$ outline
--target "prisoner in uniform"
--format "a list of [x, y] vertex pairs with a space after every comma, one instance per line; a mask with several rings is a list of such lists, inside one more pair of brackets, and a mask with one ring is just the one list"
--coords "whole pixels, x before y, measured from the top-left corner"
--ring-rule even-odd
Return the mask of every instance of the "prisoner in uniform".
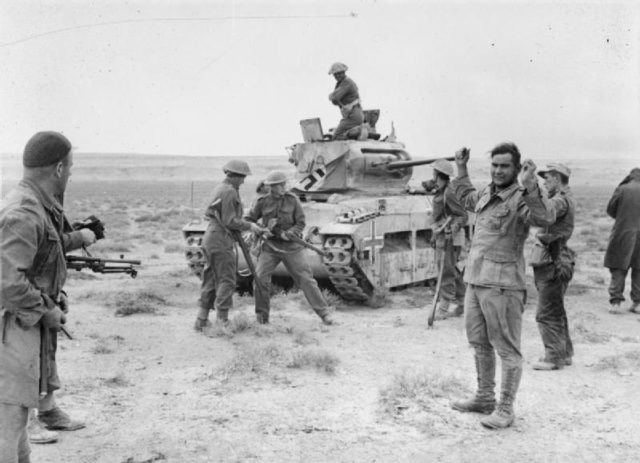
[[573, 276], [574, 252], [566, 245], [573, 232], [576, 203], [569, 186], [570, 169], [562, 163], [547, 164], [546, 169], [537, 173], [542, 177], [550, 199], [556, 213], [555, 223], [540, 230], [536, 235], [536, 241], [532, 247], [529, 263], [533, 267], [535, 284], [538, 292], [538, 301], [536, 319], [545, 350], [545, 356], [532, 367], [537, 370], [556, 370], [572, 363], [573, 347], [568, 328], [568, 321], [564, 301], [565, 294], [568, 284]]
[[304, 254], [302, 245], [291, 240], [292, 235], [301, 238], [305, 225], [305, 218], [300, 201], [293, 193], [286, 191], [286, 175], [279, 171], [271, 171], [263, 182], [269, 187], [269, 194], [263, 196], [258, 199], [246, 217], [249, 222], [256, 222], [262, 219], [262, 223], [270, 229], [270, 235], [262, 244], [256, 265], [256, 274], [254, 278], [254, 286], [255, 308], [257, 321], [262, 324], [269, 323], [271, 277], [278, 264], [282, 262], [296, 284], [301, 289], [312, 308], [325, 324], [330, 325], [334, 323], [331, 313], [331, 309], [323, 297]]
[[[6, 195], [0, 206], [0, 272], [1, 278], [0, 345], [0, 460], [4, 463], [29, 462], [29, 450], [27, 427], [29, 409], [39, 408], [38, 418], [44, 425], [58, 429], [73, 430], [85, 426], [73, 420], [56, 405], [53, 392], [60, 387], [55, 358], [57, 332], [65, 321], [66, 306], [62, 289], [66, 279], [65, 252], [95, 242], [95, 234], [89, 229], [74, 231], [65, 229], [66, 220], [59, 198], [63, 198], [73, 163], [72, 147], [68, 139], [58, 132], [37, 132], [27, 143], [23, 155], [24, 175], [18, 186]], [[44, 346], [49, 356], [40, 359], [41, 335], [50, 333], [50, 345]], [[40, 362], [47, 362], [48, 377], [41, 378]], [[39, 379], [45, 389], [41, 398]]]
[[342, 118], [333, 133], [332, 139], [346, 139], [349, 130], [362, 125], [364, 121], [364, 115], [361, 104], [357, 85], [352, 79], [346, 76], [346, 72], [348, 68], [344, 63], [336, 62], [330, 67], [329, 74], [333, 75], [336, 81], [335, 90], [329, 94], [329, 99], [331, 103], [339, 107]]
[[[555, 220], [554, 209], [545, 192], [538, 187], [535, 164], [530, 160], [525, 160], [521, 168], [519, 150], [514, 143], [501, 143], [491, 151], [491, 184], [477, 191], [470, 181], [467, 166], [470, 152], [465, 148], [456, 152], [457, 178], [452, 181], [452, 186], [458, 198], [466, 209], [475, 213], [475, 230], [466, 264], [464, 280], [468, 284], [465, 299], [465, 326], [468, 340], [474, 349], [478, 385], [476, 395], [469, 400], [452, 402], [452, 408], [459, 411], [492, 414], [480, 420], [482, 425], [491, 429], [505, 428], [511, 425], [515, 419], [513, 406], [522, 374], [521, 331], [526, 294], [524, 246], [531, 225], [542, 227], [551, 226]], [[495, 351], [501, 358], [502, 373], [500, 402], [495, 406]], [[522, 169], [522, 186], [516, 179]]]
[[232, 297], [236, 287], [237, 261], [235, 251], [235, 242], [231, 231], [250, 231], [260, 233], [264, 230], [254, 223], [243, 220], [243, 208], [239, 194], [239, 188], [244, 182], [246, 176], [251, 174], [248, 164], [241, 160], [231, 160], [224, 165], [223, 170], [226, 176], [224, 180], [214, 189], [213, 198], [205, 214], [209, 220], [209, 224], [202, 241], [202, 248], [206, 262], [204, 269], [199, 303], [200, 309], [195, 324], [195, 330], [200, 331], [211, 324], [208, 319], [210, 310], [215, 309], [216, 313], [216, 319], [223, 324], [228, 321], [228, 313], [232, 306]]
[[[442, 271], [440, 291], [441, 300], [435, 318], [439, 320], [462, 315], [463, 311], [465, 291], [466, 287], [463, 281], [462, 273], [458, 270], [457, 265], [465, 239], [464, 227], [468, 219], [468, 214], [458, 200], [450, 185], [450, 178], [454, 176], [454, 170], [451, 164], [445, 160], [437, 160], [432, 164], [434, 178], [422, 184], [428, 194], [433, 194], [432, 207], [432, 217], [435, 222], [434, 227], [435, 233], [432, 241], [435, 246], [435, 255], [438, 268], [438, 272]], [[452, 235], [449, 240], [446, 235]], [[440, 269], [440, 262], [442, 262], [442, 269]]]

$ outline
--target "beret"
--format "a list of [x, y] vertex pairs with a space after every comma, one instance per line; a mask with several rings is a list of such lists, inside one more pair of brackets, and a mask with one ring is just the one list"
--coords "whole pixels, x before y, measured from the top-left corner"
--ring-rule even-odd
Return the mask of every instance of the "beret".
[[60, 133], [52, 131], [44, 131], [34, 134], [26, 144], [23, 155], [23, 163], [24, 167], [42, 167], [52, 165], [64, 159], [70, 153], [72, 146], [68, 139]]

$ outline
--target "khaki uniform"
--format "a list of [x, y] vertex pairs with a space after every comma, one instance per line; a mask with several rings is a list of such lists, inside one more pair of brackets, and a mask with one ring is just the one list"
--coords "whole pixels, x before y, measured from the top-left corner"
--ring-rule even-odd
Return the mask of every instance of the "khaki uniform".
[[312, 309], [322, 318], [329, 313], [330, 309], [324, 299], [314, 278], [310, 267], [302, 252], [303, 246], [292, 241], [283, 240], [278, 235], [281, 230], [301, 237], [305, 224], [305, 217], [299, 200], [293, 193], [287, 192], [281, 197], [277, 198], [270, 195], [266, 195], [258, 199], [246, 217], [248, 221], [256, 222], [261, 219], [266, 226], [273, 219], [277, 219], [276, 234], [263, 243], [256, 265], [256, 274], [254, 278], [254, 285], [255, 309], [259, 321], [268, 322], [270, 310], [270, 299], [271, 277], [278, 264], [282, 262], [296, 284], [303, 292]]
[[350, 129], [362, 125], [364, 121], [364, 114], [359, 99], [359, 94], [357, 86], [353, 80], [346, 76], [342, 81], [337, 82], [334, 90], [329, 96], [329, 100], [335, 105], [340, 107], [342, 119], [334, 131], [333, 138], [338, 139], [346, 138], [346, 134]]
[[453, 180], [451, 184], [457, 197], [466, 209], [475, 213], [475, 230], [465, 269], [464, 281], [468, 284], [465, 300], [465, 326], [469, 343], [474, 347], [478, 374], [478, 399], [492, 401], [494, 396], [495, 350], [502, 360], [502, 370], [501, 403], [509, 407], [513, 404], [522, 373], [521, 335], [522, 319], [526, 297], [524, 246], [531, 225], [544, 227], [554, 224], [555, 214], [552, 204], [539, 188], [529, 192], [516, 183], [499, 191], [492, 184], [477, 192], [466, 175]]
[[[5, 406], [16, 406], [24, 408], [25, 417], [27, 408], [37, 408], [39, 396], [40, 361], [49, 361], [48, 393], [60, 388], [55, 359], [58, 332], [51, 332], [50, 359], [40, 359], [40, 320], [47, 307], [44, 295], [56, 302], [66, 279], [65, 251], [82, 246], [82, 237], [80, 233], [70, 231], [61, 206], [56, 199], [47, 194], [36, 184], [29, 180], [23, 180], [2, 201], [0, 208], [0, 223], [1, 299], [0, 324], [2, 340], [0, 344], [0, 405]], [[21, 455], [28, 454], [27, 434], [19, 437]], [[0, 439], [10, 438], [3, 434]]]
[[[206, 312], [214, 308], [219, 319], [226, 320], [228, 313], [232, 306], [232, 297], [236, 287], [237, 260], [235, 253], [235, 241], [229, 230], [245, 231], [250, 229], [250, 224], [242, 219], [243, 209], [238, 190], [225, 179], [214, 191], [211, 204], [205, 213], [209, 221], [209, 225], [203, 238], [202, 247], [206, 261], [201, 288], [200, 305], [201, 309]], [[214, 202], [219, 204], [213, 206]]]

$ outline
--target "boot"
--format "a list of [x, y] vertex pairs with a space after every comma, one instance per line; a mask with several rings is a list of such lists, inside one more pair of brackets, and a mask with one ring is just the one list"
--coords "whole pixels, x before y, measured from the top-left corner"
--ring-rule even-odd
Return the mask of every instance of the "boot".
[[216, 320], [221, 323], [224, 324], [228, 322], [228, 310], [222, 310], [218, 309], [217, 311], [216, 309]]
[[522, 367], [506, 367], [503, 363], [502, 370], [501, 393], [500, 402], [494, 412], [489, 416], [480, 421], [483, 426], [490, 429], [502, 429], [511, 426], [515, 418], [513, 406], [521, 377], [522, 371]]
[[324, 325], [337, 325], [337, 323], [336, 321], [330, 313], [326, 313], [320, 317]]
[[85, 424], [81, 422], [72, 420], [69, 415], [62, 411], [59, 407], [55, 406], [52, 410], [43, 411], [38, 413], [38, 418], [41, 423], [45, 425], [47, 429], [54, 430], [74, 431], [80, 429], [85, 428]]
[[265, 314], [261, 313], [257, 313], [256, 315], [256, 319], [259, 324], [268, 324], [269, 322], [269, 316]]
[[46, 430], [36, 415], [36, 410], [32, 409], [29, 413], [28, 424], [27, 429], [29, 437], [29, 442], [33, 444], [45, 444], [57, 442], [58, 438], [58, 432]]
[[206, 319], [202, 319], [198, 317], [195, 322], [194, 327], [195, 331], [201, 332], [206, 328], [211, 326], [211, 325], [210, 321]]
[[470, 412], [486, 414], [491, 414], [494, 410], [496, 405], [494, 389], [495, 387], [495, 358], [493, 350], [482, 350], [477, 348], [474, 356], [477, 374], [477, 382], [478, 388], [474, 397], [467, 400], [455, 401], [450, 404], [452, 409], [462, 412]]

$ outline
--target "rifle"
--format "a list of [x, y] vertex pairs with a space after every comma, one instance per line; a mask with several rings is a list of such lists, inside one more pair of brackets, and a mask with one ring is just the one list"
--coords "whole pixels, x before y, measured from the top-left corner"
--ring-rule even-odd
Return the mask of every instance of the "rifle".
[[[440, 294], [444, 269], [444, 263], [447, 247], [451, 245], [452, 237], [450, 233], [446, 233], [445, 238], [445, 248], [442, 253], [439, 260], [439, 269], [436, 287], [432, 302], [431, 309], [428, 318], [428, 326], [429, 328], [433, 327], [438, 301]], [[434, 234], [440, 233], [446, 229], [453, 218], [450, 215], [446, 220], [438, 229], [434, 230]]]
[[328, 252], [322, 249], [317, 247], [292, 233], [280, 230], [279, 226], [277, 224], [277, 217], [269, 220], [267, 227], [272, 234], [278, 236], [283, 233], [292, 241], [303, 246], [304, 247], [313, 251], [323, 257], [327, 256]]
[[65, 257], [68, 270], [69, 269], [73, 269], [79, 271], [86, 268], [90, 269], [95, 273], [124, 273], [128, 274], [134, 279], [137, 275], [138, 271], [132, 266], [137, 265], [141, 265], [141, 260], [111, 259], [103, 259], [91, 256], [92, 255], [84, 256], [66, 255]]

